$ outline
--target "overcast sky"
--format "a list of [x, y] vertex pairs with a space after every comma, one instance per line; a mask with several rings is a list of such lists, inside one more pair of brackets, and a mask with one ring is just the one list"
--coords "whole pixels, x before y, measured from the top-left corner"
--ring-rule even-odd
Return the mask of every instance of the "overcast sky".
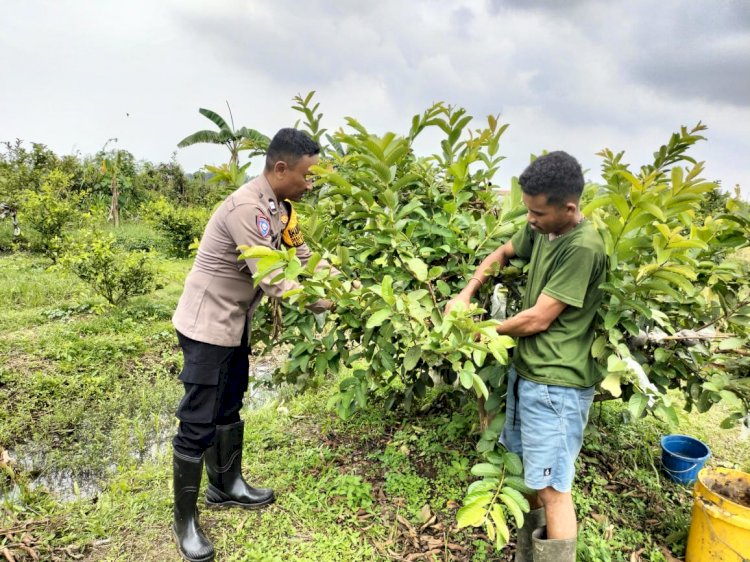
[[[509, 125], [501, 150], [506, 157], [496, 182], [503, 184], [523, 170], [531, 153], [561, 148], [575, 155], [588, 170], [588, 180], [598, 180], [600, 159], [594, 154], [604, 147], [626, 151], [625, 161], [641, 166], [681, 125], [708, 124], [707, 139], [693, 155], [707, 164], [706, 178], [721, 180], [725, 189], [741, 183], [745, 197], [750, 196], [750, 0], [453, 0], [447, 1], [265, 0], [126, 0], [0, 0], [0, 140], [20, 139], [45, 143], [58, 153], [94, 153], [111, 137], [141, 160], [168, 161], [179, 140], [197, 130], [214, 126], [197, 112], [203, 106], [227, 116], [226, 101], [230, 103], [236, 125], [256, 128], [270, 135], [300, 117], [290, 109], [294, 95], [316, 89], [327, 129], [338, 129], [352, 115], [374, 133], [409, 131], [411, 117], [437, 100], [464, 107], [477, 118], [496, 113]], [[228, 160], [224, 148], [201, 145], [177, 150], [177, 160], [189, 171]]]

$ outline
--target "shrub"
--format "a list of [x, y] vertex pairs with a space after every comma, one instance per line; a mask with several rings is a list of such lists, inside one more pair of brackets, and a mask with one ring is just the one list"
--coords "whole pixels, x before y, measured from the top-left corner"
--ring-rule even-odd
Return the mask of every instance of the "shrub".
[[56, 262], [65, 243], [65, 231], [67, 227], [81, 220], [82, 216], [76, 207], [82, 197], [69, 191], [71, 176], [60, 170], [53, 170], [44, 181], [39, 192], [28, 190], [24, 193], [23, 201], [20, 211], [20, 223], [30, 227], [38, 233], [41, 237], [38, 243], [33, 245], [32, 249], [39, 250]]
[[195, 207], [176, 207], [163, 198], [143, 206], [143, 213], [146, 220], [165, 236], [168, 242], [168, 253], [176, 257], [186, 257], [190, 255], [190, 247], [195, 240], [199, 240], [210, 215], [208, 210]]
[[155, 231], [152, 226], [143, 222], [129, 222], [121, 224], [119, 228], [113, 231], [115, 238], [115, 246], [120, 249], [128, 251], [140, 250], [150, 252], [157, 250], [165, 244], [164, 237]]
[[157, 279], [158, 274], [151, 257], [147, 253], [139, 251], [130, 252], [118, 250], [115, 245], [115, 236], [106, 235], [92, 231], [84, 234], [81, 241], [71, 246], [61, 259], [61, 264], [89, 285], [95, 292], [103, 297], [113, 306], [117, 306], [134, 296], [146, 294], [161, 287]]

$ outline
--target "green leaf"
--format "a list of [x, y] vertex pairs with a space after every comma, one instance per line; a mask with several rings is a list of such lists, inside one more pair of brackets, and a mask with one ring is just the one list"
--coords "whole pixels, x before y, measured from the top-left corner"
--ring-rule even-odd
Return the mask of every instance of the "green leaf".
[[471, 468], [471, 475], [482, 477], [498, 477], [502, 476], [502, 470], [497, 466], [493, 464], [489, 463], [480, 463]]
[[485, 400], [489, 397], [489, 393], [487, 388], [484, 382], [475, 372], [472, 376], [472, 385], [478, 397], [479, 396], [483, 396]]
[[476, 492], [484, 492], [493, 491], [493, 495], [498, 482], [497, 479], [491, 478], [485, 478], [487, 479], [479, 480], [475, 481], [470, 484], [467, 490], [467, 495]]
[[621, 375], [618, 373], [610, 373], [600, 384], [601, 388], [609, 392], [613, 397], [619, 397], [622, 393], [621, 384]]
[[418, 362], [421, 357], [422, 351], [419, 346], [413, 346], [405, 354], [403, 366], [405, 371], [408, 372], [412, 370], [416, 366]]
[[523, 494], [529, 495], [533, 495], [536, 491], [526, 485], [522, 477], [510, 475], [505, 477], [504, 482], [505, 485], [514, 489], [518, 491]]
[[605, 330], [608, 330], [615, 326], [620, 319], [622, 314], [622, 312], [618, 310], [609, 310], [605, 316], [604, 327]]
[[371, 329], [382, 325], [385, 320], [391, 317], [393, 311], [389, 309], [381, 309], [373, 313], [367, 321], [366, 326], [367, 329]]
[[628, 408], [634, 420], [635, 419], [639, 419], [643, 413], [648, 403], [648, 397], [643, 394], [639, 393], [634, 393], [631, 397], [628, 402]]
[[637, 205], [661, 221], [665, 221], [666, 218], [662, 210], [656, 205], [652, 203], [642, 201]]
[[415, 274], [416, 278], [420, 281], [425, 281], [428, 276], [428, 269], [426, 263], [419, 258], [414, 257], [406, 261], [407, 265], [411, 271]]
[[325, 374], [328, 366], [328, 362], [326, 356], [323, 354], [318, 354], [315, 361], [315, 372], [320, 375]]
[[277, 251], [264, 246], [253, 246], [241, 245], [236, 248], [242, 252], [238, 259], [264, 258], [271, 256], [278, 256]]
[[673, 406], [666, 406], [663, 404], [658, 404], [654, 409], [654, 413], [660, 416], [667, 421], [673, 426], [678, 425], [679, 421], [678, 417], [675, 410]]
[[466, 389], [472, 388], [473, 384], [474, 373], [466, 370], [461, 370], [459, 373], [459, 379], [462, 386]]
[[510, 534], [503, 512], [499, 504], [495, 503], [490, 510], [490, 514], [495, 525], [497, 533], [497, 549], [501, 548], [508, 542]]
[[607, 342], [607, 338], [604, 335], [597, 337], [592, 346], [591, 353], [594, 358], [598, 358], [601, 357], [605, 350]]
[[528, 512], [530, 510], [530, 506], [528, 500], [524, 497], [522, 493], [515, 489], [509, 486], [506, 486], [502, 488], [501, 492], [507, 495], [515, 501], [524, 512]]
[[428, 278], [430, 279], [434, 279], [438, 277], [443, 273], [444, 269], [445, 268], [437, 266], [435, 267], [431, 267], [428, 272]]
[[436, 283], [439, 292], [444, 296], [450, 296], [452, 293], [450, 286], [445, 282], [439, 279]]
[[504, 464], [511, 475], [521, 475], [523, 471], [523, 465], [522, 461], [518, 455], [512, 452], [506, 452], [503, 456], [503, 460]]
[[456, 516], [457, 520], [458, 528], [470, 527], [477, 527], [484, 523], [486, 511], [483, 505], [476, 503], [472, 503], [459, 509]]
[[393, 291], [393, 278], [389, 275], [384, 275], [381, 285], [381, 291], [382, 297], [387, 304], [391, 306], [395, 304], [395, 299]]
[[499, 434], [502, 430], [504, 426], [506, 417], [504, 411], [503, 413], [499, 413], [495, 415], [489, 424], [488, 429], [492, 430]]
[[746, 340], [742, 338], [730, 337], [720, 342], [719, 346], [718, 346], [720, 350], [727, 350], [742, 349], [746, 344]]
[[499, 496], [500, 500], [507, 506], [510, 512], [513, 516], [515, 520], [517, 528], [519, 529], [523, 527], [524, 519], [524, 513], [521, 508], [515, 500], [506, 494], [501, 493]]

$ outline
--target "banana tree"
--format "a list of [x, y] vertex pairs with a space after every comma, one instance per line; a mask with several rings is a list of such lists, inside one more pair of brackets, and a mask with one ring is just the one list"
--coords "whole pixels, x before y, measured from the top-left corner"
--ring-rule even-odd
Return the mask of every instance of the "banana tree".
[[177, 146], [181, 148], [202, 143], [221, 144], [227, 147], [230, 152], [230, 165], [238, 165], [240, 151], [250, 151], [249, 158], [259, 155], [264, 154], [270, 141], [268, 137], [256, 130], [245, 127], [235, 128], [231, 109], [227, 103], [231, 122], [231, 126], [217, 113], [207, 108], [200, 108], [199, 113], [207, 118], [218, 127], [219, 131], [211, 130], [200, 130], [182, 139]]

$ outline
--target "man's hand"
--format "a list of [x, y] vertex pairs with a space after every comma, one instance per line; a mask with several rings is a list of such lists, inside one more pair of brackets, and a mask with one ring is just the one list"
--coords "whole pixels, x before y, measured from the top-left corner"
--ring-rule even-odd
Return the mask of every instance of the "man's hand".
[[320, 313], [334, 309], [335, 304], [331, 300], [325, 299], [320, 299], [308, 305], [307, 304], [307, 309], [314, 313]]
[[451, 310], [457, 306], [463, 306], [464, 309], [468, 309], [470, 305], [470, 297], [466, 295], [459, 294], [448, 302], [446, 305], [444, 314], [446, 315], [449, 314]]
[[353, 280], [352, 281], [352, 288], [356, 289], [360, 289], [362, 288], [362, 284], [359, 280], [355, 279]]

